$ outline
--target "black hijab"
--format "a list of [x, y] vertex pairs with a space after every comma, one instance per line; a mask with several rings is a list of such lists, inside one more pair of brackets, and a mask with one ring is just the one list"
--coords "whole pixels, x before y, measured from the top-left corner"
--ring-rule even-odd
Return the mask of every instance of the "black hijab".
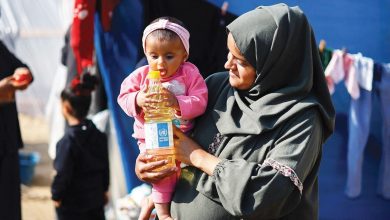
[[326, 84], [313, 31], [306, 17], [298, 7], [289, 7], [283, 4], [268, 6], [261, 6], [240, 16], [226, 27], [232, 35], [238, 48], [246, 59], [256, 70], [256, 79], [252, 87], [246, 91], [240, 91], [234, 88], [230, 88], [227, 100], [219, 100], [215, 106], [217, 110], [214, 115], [217, 127], [222, 135], [235, 134], [241, 134], [256, 135], [271, 130], [307, 108], [318, 107], [324, 123], [324, 140], [332, 133], [334, 126], [334, 110]]

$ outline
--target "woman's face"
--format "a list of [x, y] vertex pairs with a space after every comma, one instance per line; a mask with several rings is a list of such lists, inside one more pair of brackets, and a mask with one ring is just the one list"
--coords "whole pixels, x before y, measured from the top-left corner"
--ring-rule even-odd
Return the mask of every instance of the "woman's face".
[[171, 76], [175, 74], [177, 70], [180, 66], [186, 60], [187, 54], [183, 45], [179, 37], [169, 40], [160, 40], [151, 36], [146, 37], [145, 54], [149, 65], [152, 70], [156, 70], [160, 71], [161, 77], [166, 78]]
[[255, 68], [251, 65], [246, 60], [237, 47], [231, 33], [228, 33], [227, 44], [229, 51], [225, 65], [224, 64], [225, 68], [229, 70], [229, 81], [232, 87], [236, 88], [240, 90], [246, 90], [251, 88], [256, 78], [256, 73]]

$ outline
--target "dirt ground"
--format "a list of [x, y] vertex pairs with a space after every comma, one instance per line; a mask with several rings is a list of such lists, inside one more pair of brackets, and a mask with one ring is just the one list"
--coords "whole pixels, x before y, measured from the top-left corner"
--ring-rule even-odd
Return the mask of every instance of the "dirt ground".
[[52, 220], [56, 219], [53, 204], [51, 200], [50, 186], [53, 174], [52, 161], [48, 155], [48, 144], [49, 130], [46, 122], [44, 118], [40, 118], [23, 115], [19, 115], [22, 135], [25, 145], [25, 147], [22, 151], [30, 152], [35, 151], [40, 154], [40, 160], [35, 169], [35, 173], [30, 185], [21, 185], [22, 193], [22, 216], [23, 220]]

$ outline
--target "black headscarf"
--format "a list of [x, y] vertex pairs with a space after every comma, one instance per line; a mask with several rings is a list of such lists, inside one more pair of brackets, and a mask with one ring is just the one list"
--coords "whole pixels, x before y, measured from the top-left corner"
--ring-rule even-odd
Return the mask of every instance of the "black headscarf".
[[256, 135], [271, 130], [307, 108], [318, 107], [324, 123], [324, 140], [332, 133], [334, 126], [334, 110], [326, 84], [313, 31], [306, 17], [298, 7], [289, 7], [283, 4], [268, 6], [261, 6], [240, 16], [226, 27], [232, 35], [238, 48], [246, 59], [256, 70], [256, 79], [252, 87], [246, 91], [240, 91], [234, 88], [230, 88], [228, 99], [217, 102], [215, 107], [218, 109], [214, 115], [218, 129], [222, 135], [231, 134], [243, 134]]

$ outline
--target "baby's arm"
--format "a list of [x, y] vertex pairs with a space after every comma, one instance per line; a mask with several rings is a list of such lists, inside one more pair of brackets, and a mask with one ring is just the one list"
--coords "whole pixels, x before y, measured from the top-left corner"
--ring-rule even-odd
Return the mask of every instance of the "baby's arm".
[[187, 74], [187, 95], [180, 95], [176, 96], [179, 105], [180, 113], [181, 118], [186, 119], [192, 119], [199, 116], [204, 113], [207, 106], [208, 96], [208, 92], [207, 87], [203, 78], [197, 69], [196, 69]]
[[137, 70], [136, 70], [127, 77], [125, 79], [122, 83], [121, 86], [120, 92], [118, 96], [117, 101], [118, 103], [126, 114], [130, 116], [135, 117], [139, 115], [140, 113], [140, 109], [141, 109], [138, 105], [138, 104], [143, 105], [142, 103], [138, 103], [137, 98], [140, 94], [142, 89], [142, 85], [145, 79], [143, 77], [142, 72], [137, 72]]

